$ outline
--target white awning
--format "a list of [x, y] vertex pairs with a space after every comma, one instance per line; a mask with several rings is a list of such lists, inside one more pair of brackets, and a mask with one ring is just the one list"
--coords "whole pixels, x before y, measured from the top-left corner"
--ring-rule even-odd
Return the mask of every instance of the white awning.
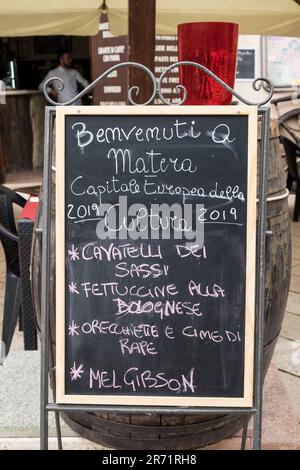
[[0, 37], [24, 36], [45, 35], [80, 35], [84, 36], [97, 34], [98, 29], [100, 14], [99, 6], [102, 4], [101, 0], [0, 0]]
[[[275, 35], [296, 37], [300, 36], [300, 5], [294, 0], [156, 0], [157, 9], [156, 14], [156, 33], [161, 34], [175, 34], [177, 31], [177, 25], [181, 23], [207, 21], [216, 21], [233, 22], [239, 24], [239, 33], [246, 34]], [[110, 28], [113, 34], [125, 34], [127, 30], [128, 17], [127, 0], [107, 0]]]
[[[216, 21], [235, 22], [239, 24], [241, 34], [257, 34], [295, 36], [300, 36], [300, 7], [295, 0], [157, 0], [156, 25], [156, 33], [161, 34], [175, 34], [179, 23], [202, 21]], [[93, 35], [97, 33], [102, 0], [0, 0], [0, 37], [13, 36], [54, 35]], [[128, 0], [107, 0], [110, 23], [113, 34], [126, 34], [128, 27]]]

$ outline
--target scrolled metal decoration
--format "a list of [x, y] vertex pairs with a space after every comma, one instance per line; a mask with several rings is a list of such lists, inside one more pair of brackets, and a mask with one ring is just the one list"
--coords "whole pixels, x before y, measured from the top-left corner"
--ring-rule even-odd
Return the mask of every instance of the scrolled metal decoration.
[[[59, 103], [53, 100], [50, 96], [48, 90], [50, 84], [56, 82], [56, 86], [54, 87], [57, 91], [61, 91], [64, 86], [63, 80], [59, 77], [53, 77], [47, 80], [43, 87], [43, 92], [47, 100], [51, 105], [66, 106], [74, 104], [78, 100], [85, 95], [95, 87], [97, 83], [109, 76], [115, 70], [126, 67], [131, 67], [143, 70], [151, 79], [153, 86], [153, 92], [150, 98], [145, 103], [136, 103], [133, 97], [138, 95], [140, 90], [138, 86], [133, 86], [128, 89], [128, 100], [131, 105], [147, 105], [152, 103], [157, 95], [164, 105], [171, 105], [162, 94], [162, 84], [165, 77], [171, 70], [180, 66], [190, 66], [195, 67], [205, 73], [217, 82], [233, 96], [246, 105], [261, 107], [270, 101], [274, 92], [273, 84], [265, 78], [261, 77], [254, 80], [251, 87], [258, 92], [263, 88], [269, 94], [260, 102], [252, 102], [243, 97], [210, 70], [201, 64], [190, 61], [180, 61], [169, 66], [162, 72], [157, 80], [152, 71], [145, 66], [135, 62], [125, 62], [117, 64], [107, 70], [77, 95], [69, 101]], [[188, 93], [187, 89], [183, 85], [179, 84], [175, 87], [176, 92], [181, 92], [182, 96], [177, 105], [181, 105], [185, 103]]]
[[140, 69], [144, 71], [150, 78], [152, 82], [153, 86], [153, 92], [150, 98], [146, 102], [142, 103], [136, 103], [133, 98], [133, 94], [138, 95], [139, 91], [139, 87], [133, 85], [128, 91], [128, 98], [129, 102], [133, 105], [147, 105], [151, 103], [154, 99], [156, 95], [157, 91], [157, 84], [156, 79], [153, 73], [148, 68], [141, 64], [134, 62], [124, 62], [115, 65], [111, 67], [98, 77], [84, 89], [73, 98], [71, 100], [64, 102], [57, 102], [53, 100], [50, 96], [48, 92], [49, 84], [58, 81], [60, 84], [54, 87], [57, 91], [61, 91], [64, 87], [64, 81], [59, 77], [53, 77], [48, 79], [45, 83], [43, 87], [43, 92], [46, 99], [50, 104], [58, 106], [68, 106], [74, 104], [78, 100], [85, 95], [95, 87], [97, 83], [104, 79], [108, 76], [114, 71], [121, 68], [127, 67], [131, 67]]
[[[205, 73], [212, 78], [231, 94], [231, 95], [235, 97], [240, 101], [247, 105], [254, 105], [260, 107], [264, 105], [269, 102], [273, 95], [274, 91], [273, 86], [270, 81], [264, 78], [260, 77], [254, 80], [252, 86], [255, 91], [260, 91], [264, 82], [265, 86], [265, 90], [269, 93], [262, 102], [252, 102], [246, 99], [234, 90], [226, 83], [222, 80], [210, 70], [206, 67], [201, 64], [195, 62], [189, 61], [181, 61], [171, 65], [164, 70], [161, 74], [158, 80], [158, 94], [163, 104], [169, 104], [163, 95], [162, 91], [162, 84], [163, 80], [169, 71], [180, 66], [190, 66], [195, 67]], [[182, 85], [177, 85], [174, 89], [178, 91], [179, 89], [183, 90], [183, 97], [176, 105], [184, 104], [186, 100], [187, 96], [187, 92], [186, 88]]]
[[[62, 91], [64, 87], [64, 83], [62, 79], [59, 77], [51, 77], [44, 83], [43, 88], [43, 93], [46, 99], [50, 104], [55, 105], [55, 106], [60, 104], [52, 99], [49, 94], [48, 92], [48, 88], [53, 88], [57, 91]], [[54, 86], [54, 82], [59, 82], [59, 85]], [[52, 86], [49, 85], [51, 84]]]

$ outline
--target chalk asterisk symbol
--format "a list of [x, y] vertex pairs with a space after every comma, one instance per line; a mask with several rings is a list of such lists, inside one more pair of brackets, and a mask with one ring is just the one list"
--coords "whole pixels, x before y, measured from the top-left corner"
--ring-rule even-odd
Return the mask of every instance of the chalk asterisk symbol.
[[71, 281], [73, 282], [69, 283], [69, 291], [70, 293], [74, 293], [79, 294], [78, 289], [77, 291], [77, 286], [76, 282]]
[[72, 261], [79, 260], [79, 256], [78, 249], [77, 247], [76, 249], [73, 243], [72, 246], [70, 250], [68, 250], [68, 255], [70, 255], [70, 258]]
[[74, 320], [73, 319], [71, 325], [68, 326], [69, 334], [69, 335], [73, 336], [75, 335], [79, 335], [79, 332], [77, 330], [79, 327], [80, 326], [76, 324]]
[[74, 361], [74, 364], [70, 371], [71, 381], [76, 381], [77, 379], [81, 379], [82, 374], [84, 373], [83, 366], [81, 363], [78, 368], [77, 366], [76, 368], [76, 364]]

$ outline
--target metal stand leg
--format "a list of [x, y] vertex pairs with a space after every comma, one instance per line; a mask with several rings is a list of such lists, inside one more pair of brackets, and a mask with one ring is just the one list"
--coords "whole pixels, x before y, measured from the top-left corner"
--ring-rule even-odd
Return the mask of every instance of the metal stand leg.
[[[53, 402], [56, 403], [55, 379], [55, 375], [54, 370], [55, 370], [54, 363], [54, 356], [53, 347], [51, 343], [50, 345], [50, 358], [49, 356], [50, 364], [50, 378], [52, 389]], [[63, 450], [62, 443], [61, 429], [60, 422], [60, 418], [59, 411], [55, 411], [55, 418], [56, 430], [57, 440], [58, 450]]]
[[[40, 450], [48, 450], [48, 412], [46, 408], [48, 401], [48, 369], [45, 364], [43, 360], [43, 351], [42, 353], [41, 374], [41, 392], [40, 415]], [[42, 351], [46, 348], [43, 345], [44, 339], [42, 341]], [[46, 379], [47, 376], [47, 381]]]
[[245, 417], [245, 421], [243, 427], [242, 439], [241, 444], [241, 450], [246, 450], [246, 443], [248, 428], [248, 424], [249, 422], [248, 417]]
[[261, 439], [262, 417], [262, 413], [260, 408], [254, 415], [253, 419], [254, 427], [255, 431], [253, 439], [253, 450], [261, 450]]
[[265, 284], [265, 264], [266, 242], [267, 199], [267, 182], [268, 166], [269, 134], [270, 109], [265, 107], [262, 111], [262, 143], [261, 148], [260, 171], [259, 205], [258, 226], [258, 246], [257, 269], [257, 294], [256, 308], [257, 312], [255, 333], [256, 337], [255, 366], [256, 381], [255, 382], [255, 404], [256, 412], [253, 418], [253, 450], [261, 450], [262, 422], [263, 380], [264, 325]]
[[41, 450], [48, 450], [48, 411], [47, 407], [49, 402], [48, 396], [49, 376], [49, 346], [50, 342], [49, 333], [49, 315], [50, 295], [49, 290], [50, 268], [50, 256], [51, 244], [50, 240], [51, 224], [51, 176], [52, 154], [52, 144], [51, 146], [53, 123], [53, 111], [48, 106], [45, 111], [44, 152], [44, 168], [43, 187], [44, 191], [42, 228], [41, 234], [42, 232], [42, 259], [41, 282], [41, 385], [41, 420], [40, 425], [41, 443], [40, 441]]
[[40, 429], [41, 439], [40, 446], [41, 450], [48, 450], [48, 429], [49, 425], [48, 420], [48, 412], [47, 408], [48, 400], [49, 374], [49, 363], [48, 358], [49, 342], [48, 333], [49, 329], [47, 323], [48, 325], [48, 317], [46, 314], [43, 319], [42, 315], [41, 330], [41, 355], [42, 359], [41, 364], [41, 400], [40, 425]]
[[60, 416], [58, 411], [56, 411], [55, 414], [55, 418], [56, 428], [57, 438], [58, 450], [63, 450], [62, 443], [61, 429], [60, 422]]

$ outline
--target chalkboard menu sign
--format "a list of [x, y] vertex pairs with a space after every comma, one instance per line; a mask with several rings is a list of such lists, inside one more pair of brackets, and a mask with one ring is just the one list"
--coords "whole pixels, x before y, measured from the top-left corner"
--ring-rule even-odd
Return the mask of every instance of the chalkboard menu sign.
[[57, 107], [56, 116], [56, 266], [56, 324], [57, 334], [56, 351], [57, 401], [63, 403], [183, 406], [252, 406], [253, 380], [255, 275], [257, 111], [255, 107], [234, 106], [212, 107], [189, 106], [105, 107], [74, 107]]

